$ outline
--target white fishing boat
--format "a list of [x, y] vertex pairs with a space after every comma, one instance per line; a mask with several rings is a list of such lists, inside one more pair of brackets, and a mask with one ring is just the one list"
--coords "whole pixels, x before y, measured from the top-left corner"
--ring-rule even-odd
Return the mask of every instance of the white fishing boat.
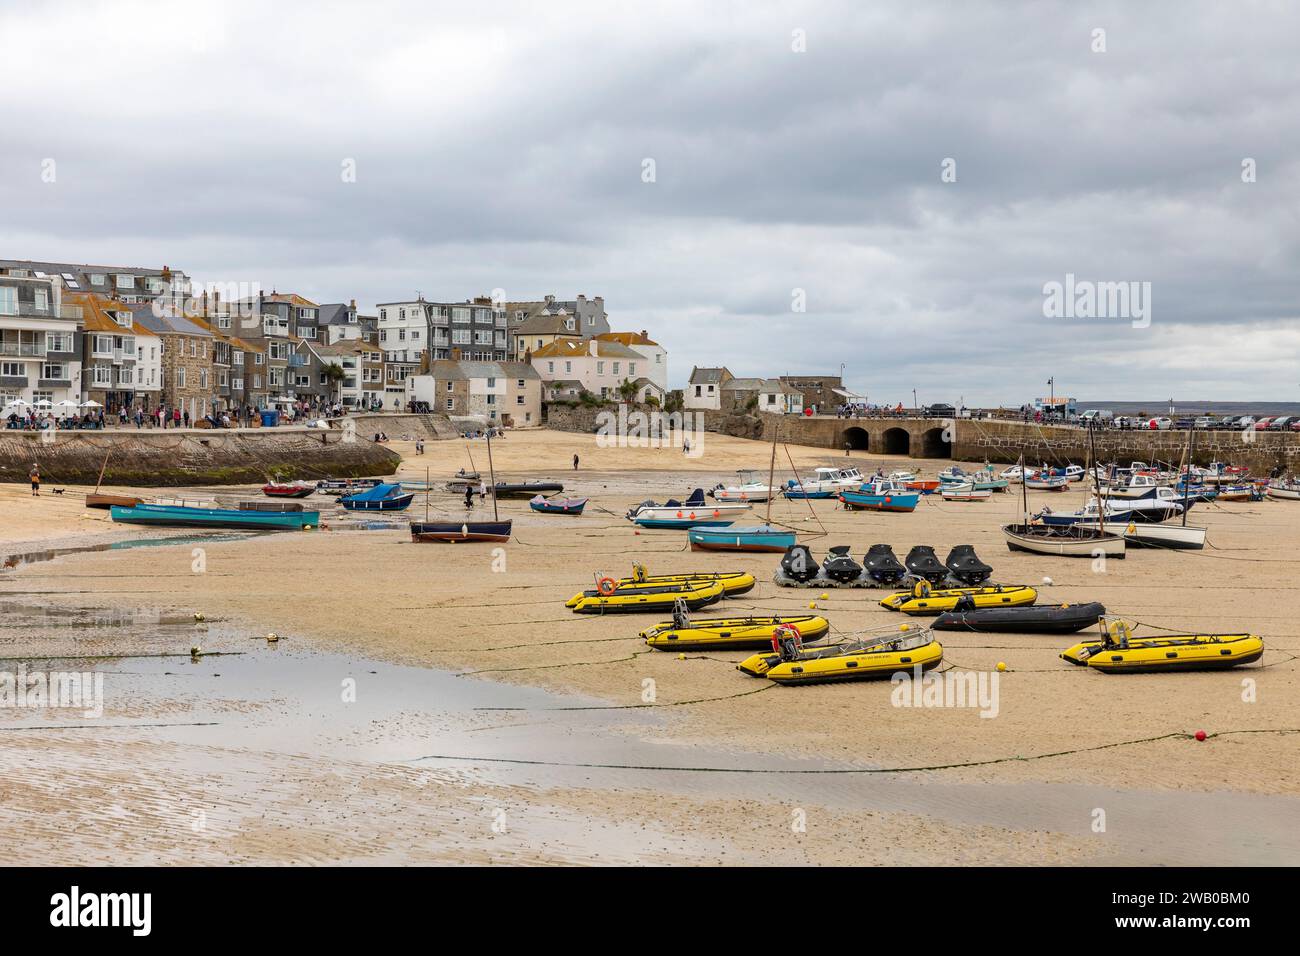
[[1265, 493], [1269, 498], [1279, 500], [1300, 500], [1300, 481], [1293, 479], [1274, 479], [1266, 486]]
[[739, 479], [737, 484], [729, 486], [719, 485], [710, 491], [709, 495], [719, 502], [743, 502], [747, 503], [766, 502], [781, 490], [754, 478], [755, 472], [743, 469], [738, 471]]
[[1195, 498], [1184, 499], [1169, 488], [1161, 487], [1153, 497], [1137, 499], [1112, 499], [1106, 496], [1101, 507], [1095, 497], [1090, 499], [1082, 509], [1067, 513], [1053, 513], [1050, 508], [1044, 508], [1035, 518], [1043, 523], [1063, 526], [1082, 522], [1096, 524], [1099, 518], [1117, 522], [1159, 523], [1181, 516], [1194, 502]]
[[998, 474], [999, 478], [1005, 480], [1010, 484], [1016, 484], [1021, 482], [1024, 477], [1024, 470], [1018, 463], [1005, 469]]
[[1069, 487], [1069, 480], [1063, 475], [1046, 475], [1040, 472], [1027, 472], [1022, 483], [1027, 490], [1040, 490], [1058, 492], [1066, 491]]
[[857, 468], [817, 467], [814, 471], [814, 476], [809, 479], [793, 479], [786, 486], [810, 494], [824, 492], [837, 492], [846, 488], [857, 488], [866, 480]]
[[1126, 522], [1105, 521], [1102, 526], [1105, 532], [1122, 537], [1129, 546], [1161, 548], [1180, 550], [1198, 550], [1204, 548], [1207, 528], [1170, 523]]
[[1121, 559], [1125, 557], [1125, 540], [1122, 536], [1080, 524], [1057, 526], [1030, 523], [1004, 526], [1002, 530], [1009, 550], [1068, 557], [1103, 557]]
[[938, 490], [945, 501], [961, 502], [982, 501], [992, 497], [993, 490], [977, 488], [971, 481], [959, 484], [945, 484]]

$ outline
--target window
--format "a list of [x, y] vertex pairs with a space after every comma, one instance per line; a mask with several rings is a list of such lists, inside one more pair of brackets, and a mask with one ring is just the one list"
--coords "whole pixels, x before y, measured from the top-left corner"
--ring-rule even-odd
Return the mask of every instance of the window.
[[702, 397], [702, 387], [698, 385], [695, 388], [695, 397]]
[[242, 366], [244, 363], [244, 354], [242, 350], [236, 350], [232, 352], [232, 365]]
[[176, 384], [177, 388], [184, 388], [186, 385], [186, 370], [183, 366], [176, 369]]
[[254, 383], [253, 388], [258, 389], [262, 388], [263, 384], [263, 378], [261, 374], [255, 374], [253, 379]]
[[604, 374], [604, 367], [605, 363], [602, 361], [597, 361], [596, 366], [596, 374], [600, 375]]
[[113, 340], [112, 336], [100, 335], [95, 335], [93, 341], [93, 347], [92, 354], [96, 355], [111, 356], [113, 353]]
[[471, 340], [471, 330], [467, 329], [452, 329], [452, 344], [470, 344]]
[[205, 389], [208, 387], [208, 371], [205, 369], [199, 369], [199, 387]]
[[521, 389], [525, 387], [525, 380], [521, 378], [517, 380], [517, 387]]
[[47, 351], [54, 352], [71, 352], [73, 347], [73, 337], [71, 333], [62, 333], [46, 332], [46, 343]]
[[120, 368], [118, 371], [118, 385], [132, 385], [134, 377], [132, 368]]
[[8, 377], [21, 377], [26, 379], [26, 367], [24, 363], [14, 362], [5, 362], [0, 364], [0, 375]]
[[191, 357], [197, 357], [198, 353], [198, 345], [197, 340], [192, 339], [189, 340], [190, 354]]
[[34, 291], [34, 303], [36, 310], [45, 311], [49, 309], [48, 295], [48, 291], [43, 289], [38, 289]]
[[470, 309], [461, 307], [453, 307], [451, 318], [453, 323], [466, 323], [470, 322]]
[[612, 374], [617, 375], [620, 373], [620, 362], [612, 362]]
[[0, 314], [11, 315], [18, 315], [18, 306], [17, 289], [13, 287], [0, 286]]
[[105, 286], [107, 277], [105, 274], [91, 274], [90, 277], [91, 284], [95, 286]]
[[262, 352], [256, 352], [255, 355], [255, 364], [259, 366], [264, 365], [266, 357]]
[[629, 376], [636, 376], [636, 367], [635, 362], [630, 362], [628, 366], [628, 372]]
[[496, 402], [496, 395], [491, 393], [486, 396], [486, 403], [489, 405], [494, 405]]
[[548, 374], [553, 374], [555, 370], [555, 363], [552, 361], [548, 361], [547, 365], [548, 367]]
[[229, 383], [228, 372], [224, 369], [220, 369], [218, 372], [218, 379], [219, 387], [226, 388]]
[[572, 370], [572, 363], [569, 361], [565, 361], [565, 374], [571, 374]]
[[68, 378], [67, 369], [66, 365], [58, 363], [47, 363], [42, 366], [41, 378], [48, 380], [63, 380]]
[[573, 318], [569, 318], [565, 320], [565, 328], [570, 331], [575, 330], [575, 324]]
[[516, 405], [522, 405], [525, 403], [525, 399], [523, 395], [518, 395], [516, 398]]
[[224, 330], [229, 330], [231, 327], [231, 317], [227, 315], [217, 317], [217, 328]]
[[135, 289], [134, 276], [126, 274], [118, 274], [116, 277], [116, 285], [118, 289]]
[[448, 397], [445, 404], [448, 410], [452, 410], [454, 407], [454, 398]]

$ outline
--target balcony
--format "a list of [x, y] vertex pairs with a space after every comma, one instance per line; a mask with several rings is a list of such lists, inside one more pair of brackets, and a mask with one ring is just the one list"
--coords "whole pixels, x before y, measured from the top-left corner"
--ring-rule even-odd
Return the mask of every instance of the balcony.
[[5, 356], [28, 357], [44, 357], [47, 353], [44, 342], [37, 343], [33, 342], [20, 342], [8, 340], [0, 342], [0, 355]]
[[308, 364], [305, 356], [296, 353], [288, 356], [288, 368], [300, 368], [305, 366]]
[[54, 379], [46, 378], [39, 378], [37, 387], [42, 388], [70, 388], [72, 383], [70, 378], [58, 378]]

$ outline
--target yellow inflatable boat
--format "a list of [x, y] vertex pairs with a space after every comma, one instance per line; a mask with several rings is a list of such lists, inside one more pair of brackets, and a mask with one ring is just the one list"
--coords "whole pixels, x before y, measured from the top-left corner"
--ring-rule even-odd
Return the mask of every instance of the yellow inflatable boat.
[[767, 678], [781, 684], [792, 685], [886, 678], [898, 672], [930, 669], [942, 662], [943, 647], [926, 631], [916, 635], [873, 641], [855, 641], [815, 648], [792, 648], [787, 642], [780, 652], [754, 655], [737, 665], [738, 669], [751, 676]]
[[[610, 578], [602, 578], [600, 583], [605, 585], [607, 592], [611, 587], [615, 590], [625, 589], [635, 585], [657, 585], [680, 584], [715, 581], [722, 584], [724, 596], [737, 596], [748, 592], [755, 586], [756, 580], [752, 573], [739, 571], [731, 572], [688, 572], [679, 574], [647, 575], [642, 565], [635, 565], [632, 577], [616, 579]], [[590, 595], [592, 591], [585, 591], [575, 595], [566, 602], [567, 607], [573, 608], [586, 596]]]
[[1077, 643], [1060, 654], [1065, 661], [1107, 673], [1149, 673], [1165, 671], [1210, 670], [1224, 669], [1257, 661], [1262, 656], [1264, 644], [1260, 636], [1249, 634], [1188, 634], [1133, 638], [1124, 622], [1111, 623], [1107, 635]]
[[830, 625], [826, 619], [812, 614], [781, 617], [757, 617], [710, 619], [695, 621], [667, 622], [642, 631], [640, 635], [650, 647], [663, 651], [689, 650], [771, 648], [773, 631], [777, 627], [784, 625], [796, 627], [804, 641], [816, 640], [828, 633]]
[[576, 613], [662, 612], [673, 610], [681, 600], [688, 610], [695, 610], [720, 601], [724, 594], [724, 587], [721, 582], [715, 580], [667, 584], [651, 583], [638, 583], [611, 590], [600, 588], [584, 592], [566, 604]]
[[897, 592], [886, 597], [879, 602], [882, 607], [911, 615], [937, 615], [944, 612], [974, 610], [989, 608], [1025, 606], [1035, 604], [1038, 592], [1032, 587], [1024, 585], [993, 585], [978, 587], [943, 589], [933, 589], [926, 581], [920, 581], [909, 591]]

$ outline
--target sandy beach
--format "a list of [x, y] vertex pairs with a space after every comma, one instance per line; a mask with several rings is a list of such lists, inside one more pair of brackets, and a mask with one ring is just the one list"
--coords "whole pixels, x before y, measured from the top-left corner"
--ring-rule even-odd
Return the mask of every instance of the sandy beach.
[[[911, 546], [973, 544], [1000, 583], [1039, 586], [1041, 604], [1095, 600], [1148, 632], [1257, 632], [1267, 644], [1260, 663], [1224, 672], [1106, 676], [1058, 659], [1072, 638], [944, 633], [945, 667], [998, 675], [998, 715], [988, 718], [974, 708], [894, 706], [889, 681], [786, 688], [747, 678], [733, 666], [750, 652], [661, 653], [647, 649], [636, 633], [663, 615], [573, 615], [562, 602], [601, 575], [625, 576], [639, 560], [652, 571], [752, 570], [758, 587], [698, 616], [791, 613], [816, 605], [840, 635], [901, 623], [876, 603], [885, 591], [782, 589], [771, 580], [779, 555], [690, 553], [684, 531], [639, 531], [622, 516], [636, 502], [684, 495], [751, 468], [767, 473], [772, 446], [709, 433], [699, 458], [672, 449], [599, 447], [593, 435], [519, 430], [491, 446], [498, 479], [553, 478], [592, 502], [580, 518], [533, 515], [524, 501], [501, 502], [515, 529], [508, 546], [411, 544], [405, 520], [425, 515], [423, 493], [407, 515], [359, 522], [319, 495], [323, 524], [314, 532], [257, 536], [132, 529], [81, 507], [86, 487], [31, 497], [26, 486], [0, 486], [4, 668], [102, 671], [106, 712], [95, 719], [64, 710], [0, 709], [0, 819], [24, 834], [15, 863], [173, 863], [1126, 864], [1300, 864], [1300, 700], [1294, 543], [1300, 538], [1300, 502], [1198, 504], [1189, 522], [1210, 529], [1204, 552], [1135, 550], [1098, 573], [1089, 561], [1009, 553], [998, 529], [1021, 514], [1019, 491], [964, 505], [927, 496], [913, 514], [846, 513], [830, 501], [772, 503], [772, 519], [795, 528], [819, 558], [830, 545], [889, 543], [901, 558]], [[395, 442], [402, 479], [438, 482], [473, 464], [486, 472], [485, 443]], [[823, 449], [792, 446], [777, 450], [777, 479], [845, 459]], [[949, 462], [853, 454], [859, 469], [910, 467], [932, 475]], [[427, 501], [431, 515], [463, 516], [458, 497], [435, 490]], [[192, 490], [230, 500], [257, 495], [252, 487]], [[1082, 490], [1049, 497], [1054, 509], [1081, 505]]]

